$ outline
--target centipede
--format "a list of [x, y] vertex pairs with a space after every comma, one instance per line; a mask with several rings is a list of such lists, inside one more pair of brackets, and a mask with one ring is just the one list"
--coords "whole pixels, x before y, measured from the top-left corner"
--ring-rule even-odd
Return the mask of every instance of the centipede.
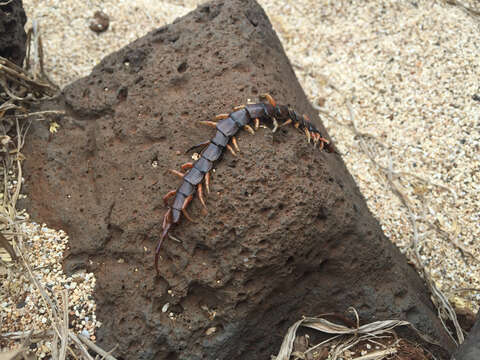
[[[219, 161], [225, 151], [229, 151], [235, 157], [240, 150], [237, 139], [237, 134], [241, 129], [253, 134], [261, 127], [269, 127], [274, 132], [285, 126], [290, 125], [305, 135], [308, 143], [313, 143], [313, 147], [331, 153], [337, 152], [334, 147], [320, 132], [305, 114], [301, 115], [288, 105], [278, 105], [270, 94], [264, 94], [260, 97], [264, 102], [246, 104], [235, 107], [231, 113], [217, 115], [214, 121], [199, 121], [199, 123], [216, 128], [216, 134], [209, 140], [193, 146], [187, 152], [201, 148], [200, 157], [194, 162], [187, 162], [181, 166], [182, 171], [171, 169], [169, 171], [183, 179], [181, 185], [175, 190], [169, 191], [163, 198], [164, 204], [168, 209], [163, 217], [162, 232], [155, 251], [155, 270], [159, 274], [158, 266], [160, 250], [165, 239], [173, 226], [179, 223], [183, 215], [188, 221], [195, 222], [186, 209], [197, 193], [202, 206], [206, 209], [204, 189], [206, 194], [210, 194], [210, 176], [215, 164]], [[173, 202], [169, 205], [170, 198], [174, 198]]]

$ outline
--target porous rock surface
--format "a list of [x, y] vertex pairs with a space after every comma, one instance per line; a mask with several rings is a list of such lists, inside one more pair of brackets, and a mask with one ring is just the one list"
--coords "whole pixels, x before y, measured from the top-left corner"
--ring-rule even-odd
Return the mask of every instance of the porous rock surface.
[[21, 66], [26, 53], [26, 39], [27, 37], [24, 28], [26, 21], [26, 15], [22, 4], [22, 0], [16, 0], [8, 2], [2, 1], [5, 5], [0, 5], [0, 56], [6, 58], [20, 66]]
[[312, 118], [325, 133], [296, 78], [290, 64], [263, 10], [252, 0], [234, 0], [209, 3], [168, 26], [160, 28], [104, 59], [89, 76], [66, 87], [57, 105], [67, 109], [69, 116], [60, 120], [62, 130], [52, 137], [43, 123], [33, 124], [25, 151], [25, 170], [30, 212], [36, 220], [68, 231], [71, 249], [64, 265], [69, 273], [85, 268], [95, 271], [97, 279], [96, 299], [99, 319], [104, 323], [98, 333], [99, 344], [106, 348], [119, 344], [116, 356], [121, 359], [266, 359], [277, 351], [287, 328], [302, 316], [356, 308], [364, 322], [390, 318], [407, 319], [451, 350], [451, 345], [440, 324], [422, 281], [395, 247], [386, 239], [338, 155], [315, 151], [294, 128], [284, 128], [274, 134], [268, 129], [260, 129], [254, 137], [243, 130], [238, 136], [241, 149], [238, 158], [226, 153], [212, 177], [212, 192], [207, 199], [209, 214], [204, 214], [197, 198], [188, 208], [197, 223], [183, 221], [171, 231], [179, 242], [168, 238], [161, 251], [160, 276], [156, 277], [152, 262], [164, 212], [163, 195], [179, 186], [180, 180], [166, 171], [190, 160], [184, 150], [211, 137], [214, 130], [197, 124], [265, 92]]

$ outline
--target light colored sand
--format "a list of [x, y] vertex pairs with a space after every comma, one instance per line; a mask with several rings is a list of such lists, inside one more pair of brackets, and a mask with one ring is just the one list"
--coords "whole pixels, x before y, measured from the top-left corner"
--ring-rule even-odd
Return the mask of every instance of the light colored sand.
[[[478, 78], [480, 63], [479, 17], [468, 13], [460, 7], [440, 1], [373, 1], [369, 2], [300, 0], [283, 2], [270, 0], [261, 0], [262, 4], [281, 38], [284, 47], [308, 96], [315, 105], [321, 97], [326, 99], [324, 110], [339, 119], [341, 124], [323, 115], [323, 120], [366, 199], [369, 207], [390, 239], [411, 258], [412, 228], [406, 208], [391, 191], [385, 178], [362, 151], [350, 127], [341, 125], [350, 121], [343, 97], [328, 84], [333, 84], [352, 102], [357, 130], [375, 137], [367, 142], [379, 163], [394, 170], [412, 173], [428, 180], [424, 182], [406, 174], [396, 180], [415, 212], [419, 226], [420, 254], [438, 285], [456, 305], [477, 310], [480, 292], [460, 289], [480, 288], [480, 224], [480, 101], [472, 99], [475, 94], [480, 97]], [[64, 85], [88, 73], [102, 58], [149, 31], [167, 23], [193, 9], [199, 1], [159, 1], [149, 0], [125, 1], [23, 0], [30, 21], [33, 17], [40, 23], [45, 49], [47, 71], [57, 83]], [[88, 29], [89, 21], [95, 10], [103, 10], [111, 19], [109, 31], [98, 35]], [[26, 325], [19, 322], [8, 330], [26, 330]], [[473, 255], [463, 257], [454, 242]], [[447, 190], [432, 184], [440, 184], [452, 190]], [[35, 328], [42, 325], [32, 324], [27, 328]]]

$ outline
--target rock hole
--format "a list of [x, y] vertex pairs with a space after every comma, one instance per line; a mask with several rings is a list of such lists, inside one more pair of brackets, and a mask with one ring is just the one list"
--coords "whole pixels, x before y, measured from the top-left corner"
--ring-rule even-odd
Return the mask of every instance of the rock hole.
[[171, 43], [175, 43], [179, 38], [179, 35], [177, 34], [173, 34], [169, 36], [168, 39]]
[[169, 308], [169, 312], [176, 314], [180, 314], [183, 313], [184, 309], [183, 308], [180, 304], [176, 304], [174, 305]]
[[182, 62], [177, 68], [177, 71], [180, 73], [182, 73], [186, 71], [188, 67], [188, 65], [186, 61]]
[[128, 95], [128, 88], [126, 87], [120, 87], [117, 92], [117, 96], [116, 96], [118, 101], [120, 102], [125, 101]]
[[326, 208], [322, 206], [318, 209], [317, 218], [317, 219], [322, 220], [328, 219], [327, 218], [327, 216], [328, 212]]

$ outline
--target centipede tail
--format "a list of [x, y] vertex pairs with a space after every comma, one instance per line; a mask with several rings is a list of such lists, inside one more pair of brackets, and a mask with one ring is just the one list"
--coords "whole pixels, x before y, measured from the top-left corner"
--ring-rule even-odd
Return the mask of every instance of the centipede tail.
[[182, 166], [182, 170], [189, 170], [185, 174], [176, 170], [170, 171], [183, 179], [179, 189], [168, 192], [163, 199], [167, 205], [169, 198], [174, 197], [173, 203], [168, 209], [164, 216], [161, 236], [156, 248], [155, 261], [155, 267], [158, 275], [158, 262], [160, 249], [172, 226], [180, 221], [182, 213], [188, 220], [195, 221], [188, 214], [186, 209], [197, 191], [202, 204], [206, 209], [202, 182], [205, 182], [206, 194], [210, 192], [210, 172], [215, 164], [227, 148], [234, 156], [239, 149], [235, 135], [242, 129], [254, 134], [261, 122], [271, 124], [273, 133], [280, 127], [291, 125], [306, 135], [309, 144], [313, 139], [313, 146], [330, 153], [337, 152], [332, 144], [326, 139], [321, 134], [305, 115], [301, 115], [286, 105], [278, 105], [270, 95], [265, 94], [266, 103], [247, 104], [235, 107], [233, 112], [229, 114], [221, 114], [216, 116], [215, 121], [201, 121], [200, 123], [216, 128], [216, 133], [212, 139], [194, 146], [187, 150], [187, 152], [202, 147], [201, 157], [194, 163], [187, 163]]

